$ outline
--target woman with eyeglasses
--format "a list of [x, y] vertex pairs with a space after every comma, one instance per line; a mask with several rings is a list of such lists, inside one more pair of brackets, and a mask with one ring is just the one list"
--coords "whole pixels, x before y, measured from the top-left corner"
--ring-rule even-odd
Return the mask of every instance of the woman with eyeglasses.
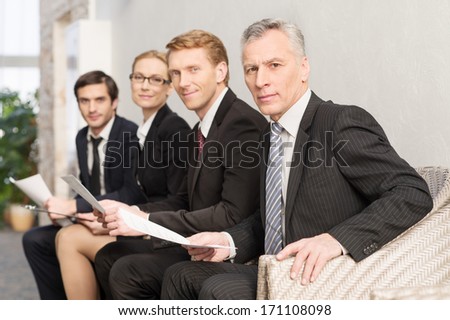
[[[173, 89], [169, 79], [167, 61], [164, 53], [152, 50], [138, 55], [134, 60], [130, 77], [131, 89], [133, 102], [142, 109], [144, 119], [137, 132], [140, 148], [134, 156], [134, 176], [130, 179], [136, 179], [146, 202], [162, 200], [175, 194], [184, 177], [187, 160], [186, 148], [181, 148], [179, 144], [190, 130], [189, 124], [169, 108], [166, 102]], [[97, 222], [80, 221], [79, 223], [61, 229], [58, 233], [56, 239], [56, 249], [67, 299], [97, 299], [101, 297], [97, 283], [92, 263], [98, 250], [108, 243], [116, 241], [116, 237], [109, 236], [108, 231]], [[95, 220], [94, 215], [88, 214]]]

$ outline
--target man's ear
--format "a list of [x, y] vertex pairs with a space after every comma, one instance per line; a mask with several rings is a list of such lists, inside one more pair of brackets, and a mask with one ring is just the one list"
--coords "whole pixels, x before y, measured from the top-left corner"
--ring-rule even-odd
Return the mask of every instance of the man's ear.
[[301, 73], [302, 77], [301, 77], [303, 82], [307, 82], [309, 78], [310, 71], [310, 67], [309, 62], [307, 57], [303, 57], [301, 61], [300, 67], [301, 69]]
[[216, 66], [216, 82], [219, 83], [224, 82], [228, 73], [228, 68], [227, 64], [223, 61]]

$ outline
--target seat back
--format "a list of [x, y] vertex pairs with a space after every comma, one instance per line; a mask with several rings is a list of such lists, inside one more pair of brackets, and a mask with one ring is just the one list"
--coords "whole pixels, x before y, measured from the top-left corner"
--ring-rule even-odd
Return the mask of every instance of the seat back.
[[420, 167], [416, 169], [420, 176], [424, 179], [428, 186], [430, 191], [431, 196], [433, 199], [433, 210], [439, 209], [449, 199], [450, 193], [450, 177], [449, 168], [443, 167], [433, 167]]

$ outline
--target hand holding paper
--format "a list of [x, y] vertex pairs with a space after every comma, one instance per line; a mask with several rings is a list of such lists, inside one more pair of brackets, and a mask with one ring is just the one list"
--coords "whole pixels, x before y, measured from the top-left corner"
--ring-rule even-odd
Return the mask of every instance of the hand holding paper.
[[[224, 233], [218, 232], [202, 232], [192, 236], [187, 239], [192, 243], [199, 244], [196, 246], [191, 246], [187, 247], [189, 255], [193, 258], [191, 259], [197, 261], [201, 261], [222, 262], [230, 257], [231, 249], [230, 244], [228, 238]], [[212, 250], [209, 244], [219, 244], [214, 246]]]
[[146, 214], [125, 204], [116, 201], [108, 200], [103, 200], [101, 205], [94, 197], [74, 176], [66, 176], [62, 179], [67, 182], [76, 192], [93, 206], [97, 210], [104, 214], [104, 223], [110, 231], [110, 236], [124, 235], [133, 236], [148, 235], [183, 245], [186, 247], [197, 248], [230, 249], [227, 246], [211, 244], [204, 245], [202, 244], [198, 245], [192, 242], [180, 235], [168, 229], [147, 220], [144, 216]]
[[188, 244], [189, 242], [185, 238], [178, 234], [172, 231], [134, 214], [124, 208], [120, 208], [119, 211], [120, 216], [122, 217], [125, 224], [129, 227], [140, 232], [145, 235], [147, 234], [161, 239], [168, 240], [172, 242], [183, 244]]
[[142, 215], [144, 221], [146, 220], [147, 214], [135, 208], [119, 202], [110, 200], [102, 200], [101, 203], [105, 209], [105, 213], [103, 219], [103, 225], [108, 229], [111, 236], [142, 236], [147, 234], [143, 233], [139, 230], [131, 227], [124, 221], [123, 216], [119, 212], [121, 210], [125, 210], [134, 216]]
[[69, 186], [91, 205], [92, 205], [92, 207], [103, 213], [105, 212], [104, 209], [95, 198], [77, 178], [72, 175], [67, 175], [69, 176], [63, 176], [62, 178], [65, 182], [69, 184]]
[[39, 207], [43, 206], [47, 199], [49, 199], [52, 195], [45, 182], [40, 174], [37, 174], [20, 180], [16, 180], [10, 176], [9, 180], [25, 193], [28, 197], [36, 203]]
[[204, 245], [198, 245], [190, 241], [184, 237], [177, 233], [159, 225], [128, 211], [123, 208], [119, 208], [119, 213], [122, 217], [124, 222], [131, 228], [154, 237], [180, 244], [186, 247], [204, 248], [221, 249], [225, 249], [230, 247], [225, 246], [212, 244]]
[[[40, 174], [37, 174], [20, 180], [16, 180], [10, 176], [9, 180], [13, 183], [27, 195], [31, 199], [36, 203], [38, 207], [44, 207], [44, 206], [48, 200], [53, 198], [51, 193], [45, 182]], [[57, 224], [63, 226], [73, 223], [69, 218], [53, 217], [53, 214], [45, 210], [43, 211], [50, 214], [50, 218]], [[52, 211], [61, 212], [60, 207], [55, 210], [52, 206], [52, 208], [46, 208]]]
[[[77, 211], [76, 200], [74, 199], [68, 199], [57, 197], [50, 197], [45, 203], [44, 207], [50, 212], [57, 212], [72, 216], [73, 215], [78, 212]], [[53, 219], [57, 219], [60, 217], [54, 216], [54, 214], [50, 213], [50, 217]]]

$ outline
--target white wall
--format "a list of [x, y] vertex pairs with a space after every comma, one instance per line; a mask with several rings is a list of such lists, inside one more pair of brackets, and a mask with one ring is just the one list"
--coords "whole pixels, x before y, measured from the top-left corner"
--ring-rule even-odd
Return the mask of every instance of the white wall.
[[[298, 23], [304, 31], [307, 49], [312, 69], [310, 87], [323, 99], [345, 104], [355, 104], [363, 107], [374, 115], [383, 127], [398, 153], [414, 166], [431, 165], [441, 165], [450, 166], [450, 128], [447, 124], [450, 117], [450, 1], [446, 0], [338, 0], [334, 1], [300, 0], [169, 0], [96, 0], [96, 19], [111, 19], [113, 32], [113, 74], [121, 89], [120, 113], [136, 121], [141, 120], [140, 110], [131, 102], [128, 78], [134, 56], [148, 49], [164, 49], [166, 43], [176, 35], [194, 28], [201, 28], [212, 32], [221, 38], [227, 47], [230, 60], [231, 76], [230, 87], [243, 99], [255, 106], [244, 83], [240, 63], [240, 53], [239, 42], [242, 31], [251, 23], [264, 17], [278, 17]], [[175, 93], [169, 101], [172, 108], [187, 119], [192, 126], [196, 121], [196, 116], [185, 109]]]

